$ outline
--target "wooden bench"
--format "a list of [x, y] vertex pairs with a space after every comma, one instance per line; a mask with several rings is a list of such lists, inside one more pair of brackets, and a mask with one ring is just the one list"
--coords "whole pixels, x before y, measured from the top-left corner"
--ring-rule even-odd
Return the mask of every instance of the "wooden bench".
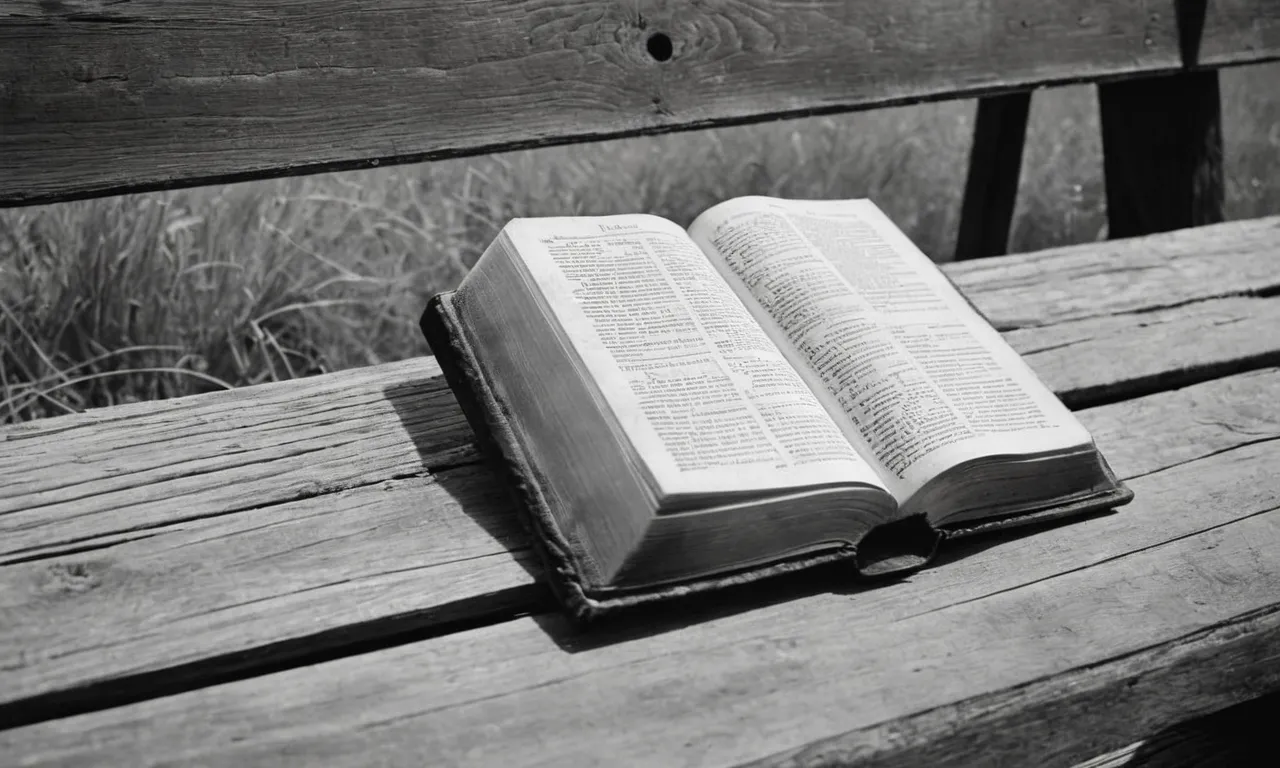
[[778, 2], [313, 2], [251, 4], [0, 0], [0, 203], [13, 205], [863, 108], [916, 100], [982, 95], [958, 255], [990, 255], [1004, 251], [1030, 88], [1066, 82], [1099, 82], [1111, 234], [1142, 237], [952, 264], [947, 272], [1082, 419], [1138, 498], [1117, 514], [965, 545], [931, 569], [883, 589], [827, 572], [785, 579], [576, 633], [554, 609], [505, 492], [471, 445], [471, 434], [431, 358], [177, 400], [135, 404], [0, 428], [0, 764], [328, 762], [348, 764], [560, 763], [870, 765], [1156, 763], [1171, 750], [1224, 753], [1264, 745], [1280, 704], [1280, 340], [1280, 217], [1223, 224], [1217, 67], [1280, 58], [1280, 2], [1260, 0], [1155, 3], [898, 0]]

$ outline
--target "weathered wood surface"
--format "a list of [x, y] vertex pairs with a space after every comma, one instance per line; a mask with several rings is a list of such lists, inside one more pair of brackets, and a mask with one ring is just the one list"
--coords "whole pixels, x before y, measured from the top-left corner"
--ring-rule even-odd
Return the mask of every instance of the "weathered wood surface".
[[[1038, 85], [1175, 71], [1182, 63], [1173, 3], [1010, 0], [730, 1], [698, 4], [653, 0], [536, 0], [446, 1], [414, 4], [332, 0], [305, 2], [40, 0], [0, 0], [0, 206], [116, 192], [460, 155], [522, 146], [647, 133], [1033, 87]], [[1272, 0], [1222, 0], [1210, 4], [1198, 41], [1202, 65], [1236, 64], [1280, 58], [1280, 4]], [[670, 40], [671, 58], [660, 62], [648, 51], [652, 35]]]
[[[428, 359], [283, 384], [155, 404], [140, 404], [6, 428], [0, 470], [0, 667], [0, 712], [25, 721], [124, 701], [317, 658], [396, 637], [438, 633], [466, 622], [495, 620], [548, 605], [509, 502], [467, 442], [470, 434]], [[1258, 262], [1278, 221], [1217, 227], [1217, 241], [1237, 232], [1239, 251], [1215, 250], [1187, 233], [1068, 249], [948, 268], [985, 310], [1031, 319], [1007, 335], [1061, 392], [1117, 392], [1115, 382], [1163, 383], [1179, 371], [1200, 364], [1199, 381], [1277, 354], [1276, 299], [1246, 297], [1265, 289], [1270, 275]], [[1116, 469], [1131, 477], [1273, 435], [1265, 414], [1239, 410], [1276, 399], [1272, 378], [1229, 378], [1177, 393], [1089, 411], [1085, 417]], [[1206, 317], [1229, 320], [1205, 332]], [[1163, 255], [1163, 269], [1146, 263]]]
[[1024, 329], [1067, 321], [1143, 312], [1215, 298], [1237, 296], [1269, 296], [1280, 291], [1280, 271], [1275, 268], [1280, 252], [1280, 216], [1180, 230], [1156, 236], [1048, 249], [1028, 254], [947, 265], [942, 268], [999, 330]]
[[578, 635], [556, 613], [512, 620], [343, 659], [0, 733], [0, 745], [30, 764], [151, 764], [178, 759], [206, 764], [324, 760], [331, 764], [413, 764], [429, 754], [438, 762], [592, 764], [627, 755], [629, 764], [842, 764], [855, 758], [868, 765], [1068, 764], [1127, 744], [1180, 721], [1280, 688], [1280, 501], [1280, 418], [1270, 405], [1280, 393], [1280, 371], [1269, 369], [1085, 412], [1100, 445], [1129, 478], [1137, 499], [1123, 511], [1062, 526], [1041, 535], [1013, 535], [959, 545], [939, 565], [886, 588], [859, 588], [831, 573], [756, 586]]
[[[1256, 61], [1260, 57], [1274, 58], [1280, 51], [1280, 15], [1275, 14], [1275, 3], [1266, 4], [1257, 0], [1188, 0], [1187, 6], [1207, 6], [1204, 12], [1203, 25], [1194, 39], [1184, 43], [1184, 48], [1189, 50], [1194, 45], [1195, 55], [1187, 50], [1183, 59], [1207, 66], [1218, 66]], [[1184, 4], [1175, 0], [1175, 7]]]
[[496, 621], [551, 604], [506, 492], [486, 465], [470, 464], [427, 477], [391, 481], [212, 518], [167, 524], [148, 537], [92, 552], [0, 566], [0, 723], [28, 722], [170, 692], [275, 667], [305, 664], [337, 654], [442, 632], [481, 621]]
[[299, 380], [283, 386], [249, 388], [156, 403], [139, 403], [5, 428], [0, 434], [4, 450], [0, 463], [0, 562], [42, 556], [50, 550], [84, 548], [143, 535], [160, 524], [189, 521], [407, 477], [477, 459], [466, 424], [433, 358], [425, 358]]

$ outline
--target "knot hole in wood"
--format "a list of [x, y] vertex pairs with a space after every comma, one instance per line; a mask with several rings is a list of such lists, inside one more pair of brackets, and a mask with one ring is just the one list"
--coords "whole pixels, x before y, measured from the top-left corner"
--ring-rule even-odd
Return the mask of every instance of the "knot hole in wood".
[[664, 33], [657, 32], [650, 35], [646, 41], [646, 48], [649, 53], [656, 61], [663, 62], [668, 61], [673, 56], [673, 46], [671, 38]]
[[48, 566], [46, 576], [45, 591], [50, 594], [79, 594], [87, 592], [99, 586], [102, 581], [103, 564], [86, 562], [56, 562]]

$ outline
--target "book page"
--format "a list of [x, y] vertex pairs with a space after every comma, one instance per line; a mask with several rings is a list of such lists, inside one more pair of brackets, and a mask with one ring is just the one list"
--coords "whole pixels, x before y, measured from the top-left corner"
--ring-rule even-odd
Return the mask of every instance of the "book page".
[[854, 444], [877, 463], [890, 490], [902, 502], [940, 471], [961, 462], [982, 456], [1053, 451], [1090, 443], [1088, 432], [929, 261], [870, 201], [785, 201], [768, 198], [740, 198], [715, 206], [697, 219], [688, 231], [765, 322], [771, 320], [790, 343], [789, 353], [809, 369], [802, 372]]
[[877, 474], [849, 443], [793, 367], [682, 229], [660, 217], [638, 215], [584, 218], [516, 219], [505, 230], [564, 332], [664, 494], [744, 492], [852, 482], [879, 484]]

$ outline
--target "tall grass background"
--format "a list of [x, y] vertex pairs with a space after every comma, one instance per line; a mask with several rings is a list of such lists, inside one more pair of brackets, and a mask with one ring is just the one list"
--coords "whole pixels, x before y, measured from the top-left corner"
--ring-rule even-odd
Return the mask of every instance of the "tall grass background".
[[[415, 323], [428, 296], [455, 285], [510, 217], [650, 212], [686, 225], [704, 208], [729, 197], [750, 194], [803, 198], [872, 197], [931, 258], [946, 262], [954, 248], [975, 104], [963, 101], [513, 153], [476, 158], [0, 211], [0, 424], [127, 402], [178, 396], [397, 360], [427, 352]], [[1071, 87], [1035, 93], [1011, 242], [1013, 252], [1106, 237], [1098, 116], [1092, 88]], [[1280, 214], [1280, 66], [1268, 65], [1223, 72], [1228, 218]]]

